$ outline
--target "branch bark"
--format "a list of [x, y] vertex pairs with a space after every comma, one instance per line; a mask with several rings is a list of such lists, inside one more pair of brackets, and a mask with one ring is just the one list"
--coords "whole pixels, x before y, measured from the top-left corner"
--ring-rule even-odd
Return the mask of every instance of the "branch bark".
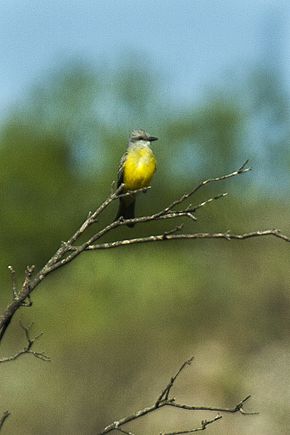
[[[191, 358], [183, 363], [177, 372], [170, 380], [156, 400], [153, 404], [137, 411], [130, 415], [122, 418], [117, 421], [115, 421], [104, 428], [98, 435], [104, 435], [116, 430], [133, 435], [132, 432], [126, 432], [123, 426], [154, 412], [164, 407], [173, 407], [189, 411], [204, 411], [224, 413], [240, 413], [244, 415], [256, 415], [258, 412], [248, 412], [244, 410], [244, 404], [252, 397], [249, 395], [233, 407], [228, 408], [226, 407], [219, 407], [201, 406], [184, 404], [178, 403], [173, 396], [170, 396], [171, 391], [176, 381], [185, 368], [191, 365], [193, 358], [192, 356]], [[208, 425], [217, 421], [223, 417], [219, 414], [212, 419], [202, 421], [200, 427], [182, 431], [168, 432], [160, 433], [160, 435], [173, 435], [193, 433], [198, 431], [205, 430]]]
[[157, 242], [179, 240], [209, 239], [223, 239], [227, 241], [236, 240], [243, 240], [253, 238], [271, 236], [281, 239], [287, 242], [290, 242], [290, 238], [287, 236], [281, 233], [281, 231], [277, 229], [273, 229], [271, 230], [260, 230], [247, 233], [239, 234], [232, 233], [228, 232], [222, 233], [200, 233], [178, 234], [171, 234], [165, 233], [146, 237], [129, 239], [92, 245], [87, 246], [86, 250], [113, 249], [111, 248], [123, 247], [134, 244]]

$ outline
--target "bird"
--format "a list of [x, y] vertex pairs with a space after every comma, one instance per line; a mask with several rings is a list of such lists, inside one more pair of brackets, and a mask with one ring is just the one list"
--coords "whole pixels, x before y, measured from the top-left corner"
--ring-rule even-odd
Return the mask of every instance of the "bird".
[[[117, 189], [123, 184], [120, 194], [148, 187], [156, 170], [156, 158], [150, 146], [152, 142], [158, 140], [158, 137], [152, 136], [143, 129], [136, 129], [131, 132], [127, 149], [120, 161], [118, 173]], [[119, 208], [116, 216], [115, 221], [122, 217], [125, 219], [133, 219], [135, 216], [135, 208], [136, 194], [128, 195], [119, 198]], [[135, 223], [128, 223], [127, 227], [133, 227]]]

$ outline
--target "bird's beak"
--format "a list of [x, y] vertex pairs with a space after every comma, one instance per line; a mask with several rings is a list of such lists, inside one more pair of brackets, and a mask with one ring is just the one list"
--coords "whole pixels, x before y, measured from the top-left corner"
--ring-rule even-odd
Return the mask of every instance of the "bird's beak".
[[148, 141], [152, 142], [158, 140], [158, 137], [150, 136], [148, 137]]

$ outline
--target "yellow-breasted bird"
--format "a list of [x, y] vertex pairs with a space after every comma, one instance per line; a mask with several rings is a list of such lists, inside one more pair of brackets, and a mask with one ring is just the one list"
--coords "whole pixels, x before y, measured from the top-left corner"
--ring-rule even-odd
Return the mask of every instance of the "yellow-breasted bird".
[[[130, 136], [127, 150], [121, 159], [118, 174], [118, 179], [117, 186], [124, 184], [121, 194], [131, 191], [143, 188], [149, 186], [152, 178], [156, 169], [156, 159], [150, 146], [151, 142], [158, 140], [158, 138], [150, 135], [145, 130], [139, 129], [141, 130], [133, 130]], [[121, 217], [125, 219], [131, 219], [135, 217], [135, 207], [136, 195], [132, 194], [124, 197], [120, 197], [119, 209], [115, 220]], [[133, 227], [135, 224], [128, 224], [129, 227]]]

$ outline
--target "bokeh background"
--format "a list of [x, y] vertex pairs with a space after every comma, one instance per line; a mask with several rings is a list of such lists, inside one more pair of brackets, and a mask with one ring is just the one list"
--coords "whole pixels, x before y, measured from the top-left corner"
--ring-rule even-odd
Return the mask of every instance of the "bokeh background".
[[[289, 102], [290, 42], [290, 4], [285, 1], [170, 0], [166, 1], [70, 0], [66, 1], [8, 0], [0, 3], [0, 183], [1, 187], [0, 244], [1, 311], [11, 297], [8, 264], [14, 265], [20, 282], [26, 264], [43, 265], [59, 245], [108, 194], [131, 128], [144, 128], [161, 139], [154, 147], [158, 160], [158, 168], [151, 191], [138, 200], [137, 214], [154, 212], [203, 179], [233, 171], [249, 158], [254, 172], [204, 190], [194, 199], [196, 203], [214, 193], [229, 192], [229, 197], [198, 212], [198, 222], [185, 225], [187, 231], [246, 231], [277, 227], [289, 234], [290, 138]], [[24, 345], [24, 338], [17, 321], [35, 322], [34, 331], [46, 333], [35, 347], [51, 356], [53, 362], [45, 363], [28, 356], [1, 368], [1, 409], [9, 409], [13, 414], [5, 424], [5, 432], [11, 434], [94, 434], [114, 420], [153, 402], [182, 361], [194, 354], [195, 360], [176, 385], [175, 394], [179, 401], [196, 404], [232, 406], [248, 394], [254, 395], [247, 408], [260, 411], [260, 416], [225, 415], [224, 419], [207, 429], [212, 434], [289, 434], [290, 364], [289, 334], [290, 330], [289, 245], [274, 239], [257, 239], [239, 242], [205, 241], [156, 244], [89, 253], [45, 280], [33, 295], [33, 307], [19, 312], [7, 335], [1, 354], [11, 354]], [[129, 427], [134, 433], [147, 435], [197, 426], [209, 413], [189, 413], [164, 410]], [[114, 238], [137, 236], [172, 228], [169, 224], [157, 223], [116, 232]], [[99, 223], [98, 228], [113, 218], [118, 204], [114, 204]]]

